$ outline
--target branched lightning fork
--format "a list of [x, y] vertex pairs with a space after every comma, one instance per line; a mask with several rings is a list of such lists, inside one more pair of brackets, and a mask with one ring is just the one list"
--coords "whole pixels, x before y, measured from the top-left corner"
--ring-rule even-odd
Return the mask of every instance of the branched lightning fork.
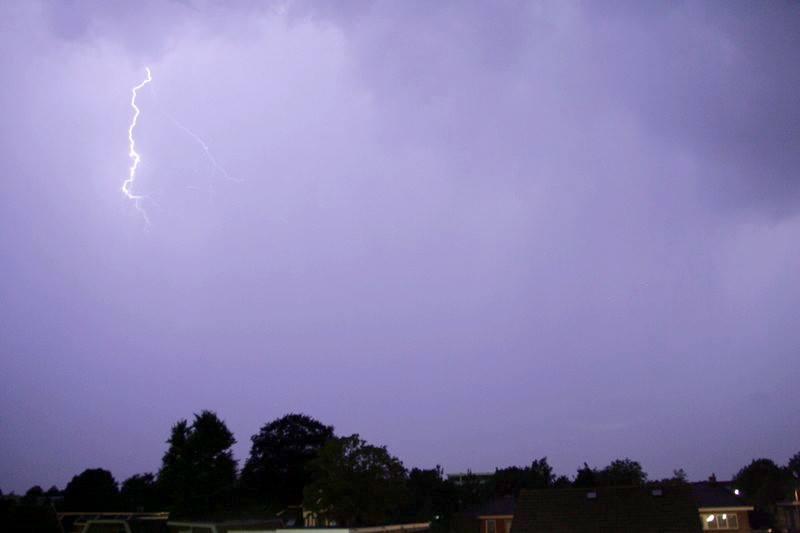
[[140, 83], [132, 88], [132, 94], [130, 104], [134, 111], [131, 123], [128, 129], [129, 152], [129, 156], [132, 161], [127, 178], [123, 183], [121, 189], [123, 193], [128, 199], [133, 200], [135, 207], [143, 215], [146, 224], [150, 224], [149, 218], [141, 203], [145, 196], [132, 192], [132, 188], [136, 179], [136, 173], [141, 157], [135, 149], [135, 144], [134, 131], [140, 114], [140, 110], [136, 103], [137, 92], [152, 81], [151, 71], [147, 66], [145, 69], [147, 77]]
[[241, 179], [231, 176], [223, 166], [219, 163], [206, 142], [196, 133], [177, 119], [170, 113], [162, 108], [158, 95], [157, 87], [154, 83], [152, 89], [157, 111], [171, 122], [176, 127], [185, 133], [201, 147], [204, 152], [206, 157], [215, 173], [218, 173], [228, 180], [235, 183], [242, 183]]
[[213, 168], [228, 180], [237, 183], [241, 183], [242, 181], [229, 175], [225, 168], [217, 162], [209, 147], [202, 138], [169, 114], [165, 113], [168, 118], [172, 121], [174, 125], [183, 131], [199, 144], [203, 150], [209, 162]]

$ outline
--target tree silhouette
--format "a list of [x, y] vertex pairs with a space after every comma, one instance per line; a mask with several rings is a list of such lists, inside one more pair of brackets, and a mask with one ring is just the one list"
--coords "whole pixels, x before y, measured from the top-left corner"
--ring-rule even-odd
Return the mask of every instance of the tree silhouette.
[[770, 459], [761, 458], [753, 460], [750, 464], [742, 468], [733, 479], [734, 484], [747, 497], [754, 501], [757, 505], [765, 508], [770, 506], [785, 497], [789, 487], [789, 474]]
[[414, 468], [408, 473], [407, 488], [407, 498], [408, 508], [404, 515], [405, 519], [414, 522], [433, 521], [434, 525], [443, 526], [446, 519], [457, 510], [457, 493], [456, 486], [451, 482], [445, 479], [442, 467], [437, 465], [436, 469], [424, 469]]
[[584, 466], [578, 470], [572, 486], [579, 488], [591, 488], [597, 486], [598, 480], [598, 475], [597, 471], [589, 466], [588, 463], [584, 462]]
[[145, 473], [131, 476], [123, 482], [120, 490], [120, 494], [122, 505], [125, 510], [141, 512], [146, 511], [156, 511], [161, 510], [156, 480], [155, 476], [151, 473]]
[[76, 511], [114, 511], [119, 504], [117, 483], [110, 471], [99, 468], [85, 470], [80, 474], [73, 477], [64, 490], [64, 505], [67, 510]]
[[492, 479], [494, 487], [494, 495], [497, 497], [512, 496], [517, 497], [521, 489], [539, 489], [551, 487], [555, 481], [555, 477], [552, 467], [548, 464], [546, 456], [540, 459], [533, 460], [530, 466], [522, 468], [514, 466], [496, 470]]
[[252, 445], [249, 457], [242, 471], [241, 482], [243, 489], [251, 496], [276, 509], [291, 505], [301, 504], [303, 500], [303, 488], [313, 480], [307, 465], [315, 459], [326, 442], [334, 437], [333, 427], [324, 425], [311, 417], [301, 414], [288, 414], [263, 426], [259, 432], [251, 438]]
[[335, 521], [337, 525], [345, 527], [368, 524], [373, 525], [384, 524], [398, 515], [404, 504], [403, 499], [406, 477], [406, 471], [401, 461], [389, 454], [386, 448], [368, 444], [356, 434], [347, 437], [330, 439], [320, 451], [319, 455], [310, 465], [314, 481], [304, 490], [304, 506], [322, 518]]
[[643, 470], [641, 464], [628, 458], [615, 460], [598, 473], [599, 484], [612, 486], [627, 485], [644, 485], [647, 481], [647, 475]]
[[26, 505], [38, 505], [44, 501], [44, 491], [40, 485], [36, 485], [27, 490], [21, 501]]
[[159, 486], [169, 502], [174, 515], [180, 517], [209, 517], [229, 506], [232, 493], [236, 480], [236, 462], [233, 458], [231, 448], [236, 441], [224, 422], [214, 412], [204, 411], [196, 415], [191, 425], [185, 420], [181, 420], [173, 426], [169, 440], [169, 448], [163, 457], [158, 479]]
[[790, 458], [787, 465], [787, 469], [792, 476], [797, 480], [800, 480], [800, 451]]
[[643, 485], [647, 482], [647, 475], [643, 470], [641, 464], [628, 458], [615, 460], [601, 470], [593, 469], [586, 463], [579, 469], [573, 482], [573, 486], [577, 488], [588, 488], [604, 486]]

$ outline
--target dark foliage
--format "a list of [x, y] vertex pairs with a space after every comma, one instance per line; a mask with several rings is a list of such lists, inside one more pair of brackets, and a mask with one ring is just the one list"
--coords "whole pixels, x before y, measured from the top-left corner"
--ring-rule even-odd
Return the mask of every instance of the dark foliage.
[[120, 490], [120, 494], [122, 505], [122, 509], [129, 511], [142, 512], [162, 511], [161, 500], [155, 476], [151, 473], [135, 474], [123, 482]]
[[593, 469], [586, 463], [578, 470], [572, 486], [579, 488], [586, 488], [606, 486], [617, 486], [644, 485], [647, 481], [647, 475], [642, 468], [640, 463], [627, 458], [615, 460], [601, 470]]
[[790, 458], [787, 465], [787, 469], [790, 475], [796, 480], [800, 480], [800, 451]]
[[671, 477], [653, 481], [650, 483], [660, 486], [684, 486], [688, 484], [688, 480], [686, 472], [681, 468], [673, 471], [673, 476]]
[[117, 483], [110, 471], [99, 468], [85, 470], [80, 474], [72, 478], [64, 490], [64, 506], [66, 510], [75, 511], [111, 511], [118, 510], [119, 496]]
[[568, 477], [563, 475], [557, 477], [553, 483], [553, 488], [560, 489], [568, 488], [572, 487], [572, 483]]
[[406, 499], [408, 507], [403, 513], [405, 520], [411, 522], [431, 521], [436, 526], [443, 530], [447, 529], [449, 517], [457, 510], [457, 487], [445, 478], [442, 468], [438, 466], [434, 469], [423, 469], [413, 468], [408, 474]]
[[589, 488], [597, 486], [598, 482], [598, 475], [596, 470], [592, 468], [584, 461], [584, 466], [578, 470], [572, 486], [579, 488]]
[[642, 485], [646, 483], [648, 475], [644, 472], [640, 463], [627, 458], [612, 461], [609, 465], [599, 472], [598, 480], [600, 485], [609, 486]]
[[[490, 477], [467, 474], [456, 484], [445, 478], [442, 468], [406, 470], [401, 461], [389, 453], [386, 447], [370, 445], [357, 435], [337, 438], [331, 427], [303, 414], [290, 414], [265, 424], [252, 439], [251, 453], [238, 480], [231, 449], [236, 440], [225, 424], [214, 412], [202, 411], [190, 423], [183, 419], [173, 426], [158, 476], [148, 473], [134, 475], [124, 481], [120, 489], [109, 471], [89, 468], [72, 479], [62, 493], [55, 485], [45, 492], [39, 485], [30, 488], [23, 497], [13, 496], [0, 499], [0, 531], [50, 531], [54, 523], [53, 504], [64, 510], [87, 511], [171, 511], [173, 518], [206, 519], [237, 517], [265, 518], [280, 511], [287, 517], [300, 504], [320, 519], [334, 521], [338, 526], [377, 525], [393, 522], [430, 521], [435, 532], [454, 531], [468, 511], [498, 498], [516, 498], [522, 489], [577, 488], [647, 484], [648, 478], [640, 463], [627, 458], [615, 460], [601, 470], [584, 463], [571, 482], [566, 476], [556, 476], [545, 457], [531, 461], [529, 466], [500, 468]], [[786, 498], [800, 483], [800, 452], [782, 468], [766, 458], [754, 460], [735, 475], [734, 484], [757, 508], [751, 516], [754, 526], [773, 527], [775, 503]], [[686, 485], [686, 473], [678, 468], [671, 477], [651, 482], [660, 485]]]
[[32, 503], [34, 498], [39, 498], [39, 495], [31, 494], [31, 498], [23, 498], [18, 501], [8, 498], [0, 498], [0, 530], [4, 533], [61, 533], [56, 514], [52, 506], [46, 503]]
[[761, 508], [768, 508], [786, 497], [790, 489], [790, 474], [771, 460], [762, 458], [753, 460], [750, 464], [742, 468], [733, 479], [735, 486], [748, 498]]
[[191, 425], [185, 420], [181, 420], [173, 426], [169, 440], [169, 447], [163, 458], [158, 480], [159, 486], [174, 516], [189, 518], [208, 518], [231, 508], [233, 491], [236, 481], [236, 462], [233, 458], [231, 448], [236, 441], [224, 422], [212, 411], [204, 411], [195, 417]]
[[250, 454], [242, 472], [241, 483], [243, 491], [250, 497], [276, 510], [292, 505], [302, 504], [304, 487], [312, 481], [312, 473], [308, 466], [318, 455], [324, 444], [334, 437], [333, 427], [324, 425], [311, 417], [301, 414], [289, 414], [263, 426], [258, 434], [253, 436]]
[[457, 491], [457, 504], [459, 510], [469, 509], [490, 500], [493, 496], [492, 484], [468, 471], [467, 475], [462, 478]]
[[28, 489], [23, 498], [24, 503], [29, 504], [35, 505], [41, 503], [44, 499], [44, 490], [38, 484]]
[[552, 487], [556, 479], [552, 467], [548, 464], [546, 456], [540, 459], [532, 461], [531, 465], [522, 468], [514, 466], [496, 470], [493, 479], [493, 491], [495, 497], [511, 496], [516, 497], [522, 489], [540, 489]]
[[676, 484], [684, 484], [688, 482], [688, 477], [685, 471], [681, 468], [680, 468], [673, 471], [673, 477], [669, 480]]
[[335, 521], [338, 526], [347, 526], [384, 524], [398, 518], [397, 513], [403, 508], [406, 483], [406, 471], [401, 461], [390, 455], [385, 447], [370, 445], [355, 434], [348, 437], [335, 438], [328, 441], [310, 466], [314, 481], [304, 489], [304, 507], [325, 519]]

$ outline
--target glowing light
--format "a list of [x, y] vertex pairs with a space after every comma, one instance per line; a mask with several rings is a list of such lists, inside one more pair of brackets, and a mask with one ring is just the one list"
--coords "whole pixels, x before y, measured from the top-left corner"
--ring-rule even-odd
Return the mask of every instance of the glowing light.
[[734, 489], [734, 493], [737, 497], [738, 495], [739, 497], [740, 493], [739, 489]]
[[144, 196], [133, 192], [132, 188], [136, 179], [136, 172], [142, 156], [135, 150], [135, 144], [134, 131], [140, 114], [140, 110], [136, 103], [137, 92], [153, 80], [149, 67], [145, 67], [146, 75], [146, 79], [132, 88], [132, 94], [130, 104], [134, 112], [128, 131], [129, 151], [129, 157], [132, 161], [127, 178], [123, 183], [121, 189], [123, 193], [128, 199], [133, 200], [135, 208], [141, 213], [146, 223], [150, 225], [150, 220], [141, 204]]
[[723, 513], [722, 515], [722, 519], [725, 520], [727, 519], [727, 514]]
[[712, 514], [707, 517], [706, 522], [708, 522], [709, 523], [714, 521], [714, 515]]

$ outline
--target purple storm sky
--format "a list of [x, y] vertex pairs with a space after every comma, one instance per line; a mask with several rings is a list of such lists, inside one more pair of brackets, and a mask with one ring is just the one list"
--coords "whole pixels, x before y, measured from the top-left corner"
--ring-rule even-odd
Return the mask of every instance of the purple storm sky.
[[[236, 433], [238, 459], [246, 458], [250, 437], [264, 422], [296, 410], [387, 447], [409, 466], [486, 470], [547, 456], [558, 472], [570, 475], [585, 461], [598, 467], [625, 455], [640, 461], [653, 478], [683, 466], [691, 478], [726, 477], [758, 455], [783, 463], [800, 448], [800, 326], [800, 2], [405, 2], [23, 1], [0, 2], [0, 165], [0, 488], [5, 491], [64, 483], [86, 467], [108, 467], [118, 479], [158, 468], [171, 424], [204, 408], [215, 409]], [[149, 229], [119, 189], [127, 174], [130, 89], [143, 79], [149, 65], [154, 81], [140, 92], [137, 149], [142, 156], [135, 191], [148, 196]], [[171, 120], [175, 119], [201, 137], [235, 182], [214, 169], [200, 145]]]

